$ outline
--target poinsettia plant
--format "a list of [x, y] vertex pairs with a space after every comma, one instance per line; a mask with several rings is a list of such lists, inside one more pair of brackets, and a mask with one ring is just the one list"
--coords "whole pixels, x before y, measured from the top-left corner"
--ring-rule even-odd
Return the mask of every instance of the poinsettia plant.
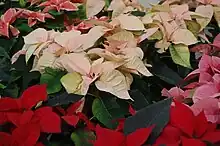
[[220, 108], [219, 104], [220, 88], [220, 57], [219, 53], [220, 41], [220, 4], [219, 0], [88, 0], [23, 0], [13, 1], [9, 0], [0, 2], [0, 120], [0, 145], [9, 146], [47, 146], [61, 145], [70, 146], [74, 145], [79, 146], [138, 146], [147, 145], [190, 146], [220, 145]]

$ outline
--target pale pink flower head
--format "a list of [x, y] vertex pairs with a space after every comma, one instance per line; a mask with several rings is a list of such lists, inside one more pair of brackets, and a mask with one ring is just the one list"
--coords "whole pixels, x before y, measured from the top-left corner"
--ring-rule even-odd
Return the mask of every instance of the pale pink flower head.
[[11, 25], [11, 24], [15, 22], [16, 18], [20, 15], [22, 11], [16, 11], [16, 9], [12, 8], [9, 9], [1, 16], [0, 21], [0, 35], [2, 35], [8, 37], [9, 37], [9, 30], [10, 30], [13, 36], [17, 36], [19, 34], [19, 30], [18, 30]]
[[172, 97], [176, 100], [181, 102], [186, 98], [187, 98], [189, 93], [186, 91], [181, 90], [183, 89], [176, 87], [174, 87], [169, 90], [165, 89], [165, 88], [161, 91], [162, 95], [162, 96], [169, 97], [169, 98]]
[[75, 4], [68, 0], [48, 0], [44, 2], [39, 5], [40, 6], [46, 7], [43, 9], [43, 12], [48, 12], [50, 10], [54, 10], [61, 11], [59, 10], [73, 11], [77, 11], [78, 9], [78, 8]]

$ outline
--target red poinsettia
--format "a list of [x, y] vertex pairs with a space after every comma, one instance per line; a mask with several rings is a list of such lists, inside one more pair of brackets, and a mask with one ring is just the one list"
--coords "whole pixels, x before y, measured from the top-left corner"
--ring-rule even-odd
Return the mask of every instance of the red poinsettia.
[[[40, 135], [40, 132], [53, 133], [57, 133], [61, 132], [61, 128], [60, 127], [61, 123], [60, 118], [57, 114], [53, 112], [51, 107], [41, 107], [35, 110], [31, 110], [35, 105], [41, 101], [45, 101], [47, 98], [46, 85], [36, 85], [31, 87], [24, 91], [20, 98], [16, 99], [8, 98], [10, 97], [2, 98], [0, 100], [0, 124], [4, 124], [5, 122], [9, 122], [13, 123], [16, 127], [12, 132], [10, 138], [7, 138], [2, 141], [4, 143], [11, 143], [11, 145], [26, 146], [34, 146], [36, 143]], [[5, 132], [4, 135], [8, 135]], [[10, 139], [9, 141], [7, 140]]]
[[95, 131], [96, 131], [97, 138], [94, 144], [94, 146], [140, 146], [145, 143], [145, 142], [148, 138], [154, 126], [152, 126], [148, 128], [142, 128], [138, 129], [134, 132], [128, 135], [125, 135], [121, 132], [100, 127], [98, 124]]
[[65, 110], [64, 109], [60, 107], [56, 107], [56, 108], [63, 116], [60, 117], [65, 120], [68, 124], [75, 127], [79, 121], [79, 120], [83, 120], [86, 124], [88, 128], [88, 129], [93, 130], [95, 129], [95, 127], [84, 114], [77, 110], [80, 108], [81, 104], [83, 104], [84, 100], [81, 100], [77, 102], [72, 104]]
[[207, 120], [203, 111], [199, 115], [195, 116], [189, 107], [183, 104], [176, 101], [175, 102], [175, 106], [172, 106], [171, 109], [170, 116], [170, 120], [169, 124], [165, 127], [162, 133], [158, 139], [157, 140], [155, 146], [157, 146], [161, 144], [165, 144], [169, 146], [177, 146], [182, 143], [182, 146], [187, 146], [191, 145], [196, 146], [200, 146], [207, 145], [203, 142], [205, 141], [209, 141], [207, 142], [215, 143], [220, 142], [220, 131], [216, 129], [216, 124], [210, 123]]
[[78, 9], [78, 8], [75, 4], [68, 0], [48, 0], [44, 2], [39, 5], [40, 6], [46, 7], [43, 9], [43, 12], [48, 12], [50, 10], [54, 10], [61, 11], [59, 10], [73, 11], [77, 11]]
[[19, 30], [18, 30], [10, 24], [14, 23], [18, 15], [21, 15], [19, 14], [23, 11], [18, 11], [17, 13], [16, 9], [12, 8], [9, 9], [1, 16], [0, 21], [0, 35], [2, 35], [8, 37], [9, 37], [9, 29], [10, 31], [11, 32], [13, 36], [17, 36], [19, 34]]
[[28, 25], [31, 27], [37, 23], [37, 21], [44, 22], [45, 22], [45, 18], [55, 19], [54, 18], [54, 17], [47, 13], [37, 12], [32, 11], [23, 9], [19, 9], [17, 10], [22, 10], [22, 12], [20, 16], [18, 17], [28, 19]]

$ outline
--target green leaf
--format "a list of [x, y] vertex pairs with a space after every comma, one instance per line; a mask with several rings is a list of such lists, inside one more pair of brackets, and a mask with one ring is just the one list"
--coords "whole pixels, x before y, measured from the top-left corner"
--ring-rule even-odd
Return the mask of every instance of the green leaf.
[[23, 82], [22, 86], [23, 84], [23, 89], [29, 88], [27, 87], [31, 85], [29, 84], [34, 80], [35, 80], [39, 79], [40, 75], [40, 73], [36, 71], [32, 72], [25, 71], [22, 76], [23, 81], [21, 82]]
[[28, 33], [34, 30], [32, 28], [27, 25], [29, 24], [23, 23], [20, 24], [15, 27], [21, 32]]
[[4, 48], [0, 46], [0, 56], [2, 57], [6, 57], [4, 58], [10, 59], [9, 55], [8, 54]]
[[6, 97], [8, 97], [17, 98], [19, 93], [19, 86], [18, 88], [17, 84], [11, 84], [11, 85], [6, 87], [4, 90], [4, 94], [2, 94]]
[[0, 38], [0, 46], [5, 49], [6, 52], [9, 52], [16, 42], [16, 38], [8, 39]]
[[172, 85], [178, 85], [183, 79], [175, 72], [171, 69], [165, 64], [161, 61], [155, 61], [152, 66], [153, 66], [152, 69], [153, 74], [158, 77], [162, 80]]
[[145, 16], [146, 13], [145, 12], [137, 11], [132, 11], [131, 14], [135, 16], [140, 16], [141, 17]]
[[191, 68], [192, 68], [190, 62], [190, 55], [189, 48], [186, 46], [182, 44], [177, 44], [179, 45], [170, 45], [169, 49], [172, 59], [174, 62], [175, 63], [184, 67]]
[[1, 83], [0, 84], [0, 89], [5, 89], [7, 87]]
[[25, 7], [27, 2], [25, 1], [27, 0], [19, 0], [19, 3], [21, 7]]
[[51, 106], [55, 106], [66, 105], [70, 103], [74, 103], [78, 101], [82, 98], [84, 97], [81, 95], [73, 94], [69, 94], [66, 92], [63, 93], [58, 95], [52, 96], [50, 96], [48, 100], [46, 105]]
[[136, 110], [139, 110], [149, 105], [150, 103], [147, 98], [147, 97], [144, 96], [143, 93], [142, 94], [139, 90], [135, 89], [137, 90], [133, 90], [129, 91], [129, 93], [132, 99], [134, 99], [133, 105]]
[[60, 91], [62, 88], [62, 86], [60, 80], [61, 79], [64, 74], [65, 76], [65, 72], [57, 70], [46, 69], [45, 71], [46, 72], [42, 74], [40, 79], [40, 83], [43, 84], [47, 84], [47, 93], [50, 94], [56, 93]]
[[155, 125], [155, 126], [148, 140], [148, 143], [152, 144], [160, 134], [169, 121], [169, 115], [170, 117], [169, 111], [170, 113], [170, 106], [172, 101], [171, 97], [170, 99], [163, 100], [154, 104], [148, 106], [141, 110], [137, 111], [135, 115], [130, 117], [126, 119], [124, 127], [124, 132], [126, 135], [133, 132], [138, 129], [141, 128], [149, 127], [150, 126]]
[[103, 124], [107, 127], [113, 129], [117, 126], [117, 124], [116, 120], [120, 118], [123, 118], [126, 113], [126, 111], [117, 103], [116, 98], [110, 97], [105, 97], [101, 99], [99, 98], [97, 98], [93, 101], [92, 108], [93, 115]]
[[71, 138], [75, 145], [76, 146], [91, 146], [94, 144], [90, 143], [96, 139], [95, 134], [91, 131], [82, 130], [78, 130], [76, 131], [71, 134]]
[[105, 7], [107, 7], [107, 9], [110, 5], [110, 0], [105, 0]]
[[55, 10], [50, 10], [49, 13], [50, 14], [54, 16], [58, 16], [63, 14], [64, 12], [63, 11], [59, 12]]

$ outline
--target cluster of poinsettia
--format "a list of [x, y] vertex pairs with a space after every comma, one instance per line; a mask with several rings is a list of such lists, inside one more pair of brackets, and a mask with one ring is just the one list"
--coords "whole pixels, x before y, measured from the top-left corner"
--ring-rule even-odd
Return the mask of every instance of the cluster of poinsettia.
[[[161, 53], [174, 43], [170, 49], [171, 55], [177, 51], [185, 54], [183, 58], [185, 63], [172, 57], [175, 63], [182, 65], [186, 67], [190, 67], [189, 58], [189, 51], [188, 46], [198, 42], [197, 37], [200, 33], [201, 38], [206, 38], [203, 32], [203, 30], [211, 20], [214, 12], [218, 7], [219, 3], [214, 1], [209, 4], [203, 2], [197, 7], [195, 12], [191, 12], [187, 4], [176, 5], [167, 0], [162, 4], [156, 4], [142, 17], [135, 16], [130, 13], [135, 10], [145, 11], [144, 5], [135, 1], [113, 0], [106, 11], [112, 11], [112, 18], [110, 21], [105, 18], [99, 18], [93, 17], [102, 10], [106, 2], [101, 0], [97, 7], [90, 0], [85, 2], [88, 19], [84, 21], [76, 26], [68, 23], [69, 18], [67, 16], [65, 24], [67, 31], [63, 32], [56, 32], [52, 30], [48, 31], [40, 27], [24, 37], [25, 44], [22, 50], [15, 54], [12, 58], [13, 64], [21, 54], [25, 54], [27, 63], [33, 54], [35, 58], [32, 70], [43, 72], [45, 67], [62, 69], [68, 72], [61, 80], [63, 85], [69, 93], [75, 93], [85, 95], [87, 92], [90, 84], [94, 83], [99, 90], [108, 92], [122, 99], [131, 99], [128, 92], [133, 79], [130, 73], [146, 75], [151, 77], [151, 73], [146, 68], [147, 64], [142, 61], [144, 54], [141, 48], [137, 47], [140, 42], [146, 39], [157, 39], [156, 48], [160, 48]], [[59, 2], [51, 0], [46, 2], [36, 1], [29, 1], [33, 4], [40, 3], [44, 8], [43, 12], [53, 9], [58, 10], [66, 10], [71, 11], [76, 10], [69, 0]], [[47, 13], [42, 14], [34, 11], [33, 17], [28, 17], [30, 26], [34, 25], [37, 20], [44, 22], [44, 18], [53, 18]], [[28, 10], [23, 10], [19, 9], [19, 16], [28, 16], [31, 12]], [[71, 5], [71, 9], [66, 7]], [[8, 16], [5, 13], [4, 17]], [[104, 43], [101, 38], [104, 38]]]
[[[109, 92], [118, 97], [124, 99], [131, 99], [128, 92], [133, 79], [130, 73], [141, 74], [147, 76], [151, 76], [151, 73], [147, 69], [143, 61], [144, 54], [141, 48], [137, 47], [137, 43], [134, 36], [131, 32], [113, 27], [111, 28], [103, 26], [95, 26], [90, 29], [88, 33], [84, 34], [77, 30], [73, 30], [66, 32], [55, 32], [54, 30], [48, 31], [42, 28], [39, 28], [31, 32], [31, 33], [24, 37], [24, 42], [25, 44], [22, 50], [15, 54], [12, 58], [12, 63], [14, 63], [20, 54], [25, 54], [26, 63], [33, 54], [35, 58], [32, 71], [36, 71], [44, 72], [45, 67], [49, 67], [68, 71], [66, 75], [61, 78], [61, 82], [68, 92], [69, 93], [75, 93], [85, 95], [87, 92], [90, 84], [94, 82], [96, 86], [99, 90]], [[98, 40], [102, 36], [108, 40], [103, 44], [104, 48], [93, 47]], [[127, 17], [134, 17], [132, 16], [124, 16]]]
[[[0, 124], [3, 125], [11, 122], [10, 126], [6, 132], [0, 132], [0, 144], [6, 146], [19, 146], [23, 145], [28, 146], [44, 146], [39, 140], [41, 133], [61, 133], [61, 118], [65, 120], [70, 125], [75, 127], [79, 119], [85, 120], [88, 130], [93, 130], [96, 134], [96, 139], [93, 141], [89, 141], [96, 146], [140, 146], [144, 144], [150, 136], [152, 131], [156, 125], [140, 128], [127, 135], [123, 134], [123, 130], [125, 119], [121, 119], [117, 128], [114, 130], [103, 128], [98, 125], [94, 126], [83, 113], [78, 112], [82, 101], [79, 101], [71, 105], [65, 110], [60, 107], [53, 108], [48, 106], [42, 106], [42, 102], [47, 100], [46, 85], [36, 85], [29, 88], [17, 99], [6, 97], [0, 98]], [[170, 119], [168, 125], [163, 130], [163, 131], [154, 144], [156, 146], [162, 144], [179, 146], [182, 142], [182, 146], [187, 146], [190, 144], [201, 146], [205, 146], [205, 142], [216, 143], [220, 142], [220, 131], [216, 129], [216, 123], [209, 123], [206, 118], [203, 111], [196, 116], [188, 106], [174, 100], [170, 110]], [[134, 116], [137, 112], [131, 109], [130, 112]], [[59, 111], [61, 114], [55, 113], [55, 109]], [[111, 141], [105, 142], [109, 139], [115, 139]]]
[[66, 111], [60, 107], [56, 107], [60, 112], [61, 114], [54, 112], [52, 107], [48, 106], [41, 106], [43, 102], [47, 100], [46, 85], [36, 85], [31, 87], [26, 90], [23, 93], [18, 99], [8, 98], [10, 97], [4, 97], [0, 99], [0, 125], [11, 123], [10, 127], [8, 128], [7, 132], [0, 132], [0, 145], [9, 146], [22, 146], [20, 145], [29, 146], [42, 146], [43, 144], [38, 141], [41, 133], [61, 133], [61, 118], [65, 120], [68, 124], [72, 126], [76, 126], [79, 120], [81, 119], [85, 121], [89, 129], [94, 129], [93, 123], [90, 123], [86, 116], [80, 112], [80, 106], [82, 101], [77, 102], [69, 106]]
[[[170, 110], [170, 118], [169, 122], [163, 130], [159, 137], [158, 137], [153, 145], [154, 146], [166, 145], [167, 146], [180, 146], [178, 145], [187, 146], [191, 145], [198, 146], [206, 146], [206, 142], [213, 143], [211, 144], [216, 144], [220, 142], [220, 131], [216, 129], [216, 123], [212, 123], [208, 122], [202, 110], [196, 117], [190, 108], [186, 105], [174, 100]], [[151, 134], [152, 130], [154, 129], [156, 125], [153, 125], [149, 127], [144, 128], [140, 128], [133, 132], [127, 135], [123, 134], [124, 121], [122, 118], [118, 127], [114, 130], [103, 128], [97, 125], [95, 130], [97, 138], [94, 143], [94, 146], [104, 146], [102, 145], [111, 146], [140, 146], [144, 144], [147, 140]], [[106, 143], [107, 139], [114, 139], [114, 141], [109, 141]], [[133, 111], [132, 113], [134, 116], [135, 114]]]
[[220, 142], [220, 131], [216, 129], [217, 124], [215, 123], [208, 122], [208, 121], [203, 111], [199, 112], [195, 115], [190, 108], [186, 105], [182, 103], [175, 101], [174, 100], [174, 105], [171, 106], [170, 113], [170, 120], [168, 124], [163, 130], [163, 131], [156, 141], [156, 146], [158, 146], [162, 144], [164, 144], [168, 146], [178, 146], [182, 144], [182, 146], [187, 146], [191, 145], [198, 146], [204, 146], [208, 145], [204, 142], [210, 142], [208, 143], [216, 144]]
[[186, 89], [185, 91], [177, 87], [175, 87], [169, 90], [169, 91], [165, 89], [161, 92], [164, 96], [173, 97], [179, 101], [183, 101], [188, 98], [192, 99], [193, 103], [191, 107], [192, 111], [197, 115], [203, 110], [208, 120], [209, 121], [215, 123], [220, 123], [220, 110], [219, 101], [218, 97], [220, 96], [220, 67], [220, 58], [216, 56], [210, 56], [204, 53], [200, 60], [199, 64], [199, 68], [190, 73], [185, 79], [185, 80], [189, 80], [193, 79], [198, 78], [198, 81], [194, 82], [191, 83], [184, 87]]
[[10, 32], [13, 36], [17, 36], [19, 34], [19, 30], [12, 26], [12, 25], [18, 18], [23, 19], [28, 19], [28, 24], [30, 27], [36, 24], [38, 22], [36, 21], [45, 22], [45, 18], [49, 18], [53, 19], [53, 18], [49, 13], [45, 13], [32, 11], [26, 9], [16, 8], [18, 9], [13, 8], [9, 8], [1, 17], [0, 22], [0, 35], [8, 37], [10, 36]]

